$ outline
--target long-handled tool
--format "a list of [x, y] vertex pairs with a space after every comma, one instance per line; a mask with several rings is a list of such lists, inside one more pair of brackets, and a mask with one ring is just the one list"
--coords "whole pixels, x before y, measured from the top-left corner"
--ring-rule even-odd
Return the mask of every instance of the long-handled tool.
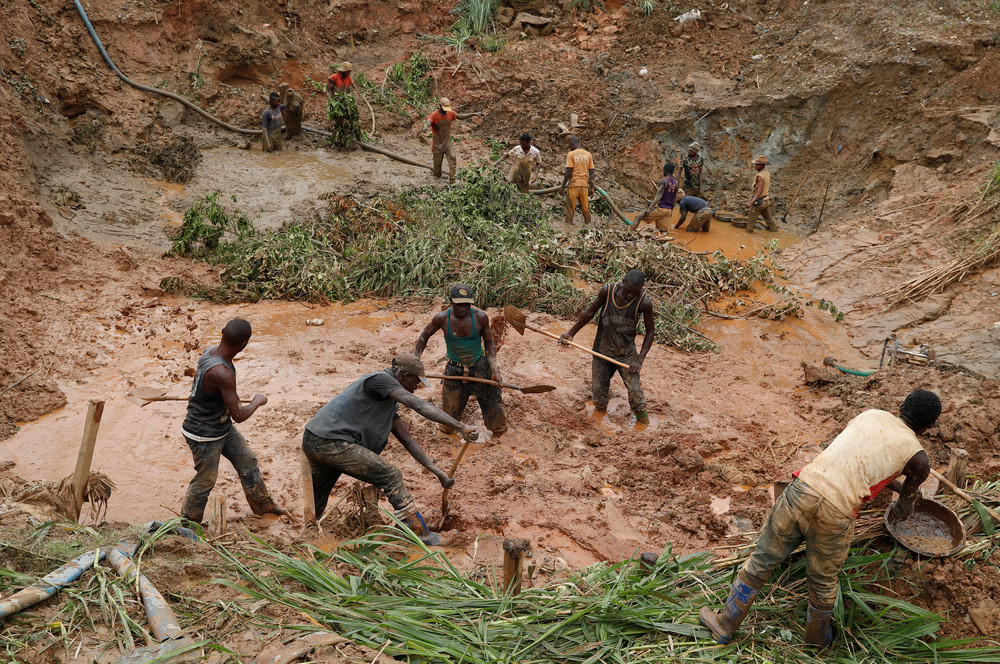
[[[560, 341], [560, 337], [543, 329], [538, 328], [527, 323], [525, 315], [512, 305], [507, 305], [504, 309], [504, 316], [519, 334], [523, 335], [525, 329], [529, 329], [533, 331]], [[609, 357], [572, 341], [566, 341], [567, 344], [622, 368], [628, 369], [629, 365]]]
[[[447, 488], [442, 491], [441, 518], [435, 530], [439, 531], [442, 529], [450, 507], [450, 489]], [[465, 440], [448, 474], [448, 478], [453, 478], [455, 473], [463, 458], [469, 446], [472, 441]]]
[[828, 179], [824, 193], [823, 203], [822, 204], [820, 214], [816, 224], [814, 230], [818, 228], [822, 220], [823, 214], [825, 210], [825, 205], [831, 181]]
[[805, 182], [808, 178], [807, 174], [803, 179], [796, 191], [791, 201], [786, 208], [785, 212], [781, 219], [781, 223], [786, 223], [788, 214], [795, 202]]
[[[138, 401], [141, 408], [152, 402], [173, 401], [189, 401], [189, 396], [176, 396], [164, 395], [162, 390], [151, 387], [140, 387], [135, 389], [130, 397], [131, 400]], [[249, 403], [251, 399], [241, 399], [241, 403]]]
[[[933, 476], [959, 497], [973, 505], [975, 505], [977, 502], [974, 498], [959, 488], [944, 476], [932, 468], [929, 473]], [[1000, 513], [981, 503], [979, 503], [990, 517], [991, 517], [1000, 525]]]
[[527, 394], [543, 393], [555, 390], [556, 386], [546, 385], [540, 385], [521, 387], [509, 383], [490, 380], [476, 377], [462, 376], [449, 376], [437, 374], [426, 374], [426, 378], [480, 383], [505, 388], [517, 390]]

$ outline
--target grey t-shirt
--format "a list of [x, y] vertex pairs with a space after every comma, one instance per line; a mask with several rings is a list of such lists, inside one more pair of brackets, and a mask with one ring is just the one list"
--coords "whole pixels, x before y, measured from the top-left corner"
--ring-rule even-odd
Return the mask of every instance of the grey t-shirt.
[[337, 396], [321, 408], [307, 424], [306, 429], [318, 437], [334, 440], [344, 440], [361, 445], [378, 454], [383, 451], [388, 441], [398, 404], [388, 396], [392, 391], [405, 388], [392, 376], [391, 368], [367, 374], [353, 383]]
[[265, 109], [262, 115], [262, 128], [266, 131], [270, 132], [281, 127], [282, 126], [283, 118], [281, 111], [287, 107], [283, 103], [276, 108], [273, 108], [269, 106]]

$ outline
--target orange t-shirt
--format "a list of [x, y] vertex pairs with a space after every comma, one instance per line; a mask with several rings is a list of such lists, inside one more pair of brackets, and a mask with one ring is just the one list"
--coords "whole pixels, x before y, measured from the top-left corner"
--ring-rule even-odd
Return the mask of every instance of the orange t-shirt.
[[350, 74], [344, 75], [339, 72], [336, 72], [329, 77], [329, 82], [336, 88], [345, 88], [353, 84], [353, 80]]
[[592, 156], [589, 152], [581, 148], [568, 152], [566, 162], [566, 168], [573, 168], [568, 187], [587, 187], [589, 184], [589, 170], [595, 168]]
[[457, 113], [451, 110], [442, 113], [440, 109], [431, 113], [429, 120], [434, 135], [433, 144], [434, 150], [439, 151], [443, 150], [450, 144], [451, 138], [451, 129], [453, 121], [457, 119]]

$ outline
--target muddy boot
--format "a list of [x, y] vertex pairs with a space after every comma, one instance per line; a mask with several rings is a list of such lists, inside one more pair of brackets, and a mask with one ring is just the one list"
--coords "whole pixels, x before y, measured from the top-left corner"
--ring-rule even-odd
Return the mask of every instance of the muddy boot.
[[411, 505], [411, 509], [406, 509], [396, 512], [396, 516], [427, 546], [436, 546], [441, 543], [441, 539], [439, 535], [431, 531], [420, 513], [416, 510], [415, 506]]
[[649, 424], [649, 417], [647, 411], [640, 411], [634, 413], [638, 424]]
[[287, 511], [276, 505], [270, 496], [259, 470], [259, 466], [254, 462], [253, 466], [245, 472], [239, 474], [246, 499], [253, 513], [258, 515], [267, 514], [284, 515]]
[[701, 623], [710, 629], [716, 642], [722, 645], [728, 644], [745, 617], [757, 594], [759, 589], [753, 588], [743, 580], [743, 576], [741, 572], [731, 591], [722, 610], [717, 612], [706, 606], [701, 608], [699, 612], [699, 618]]
[[805, 631], [805, 640], [807, 644], [824, 648], [831, 644], [833, 636], [833, 630], [831, 624], [831, 620], [833, 609], [827, 610], [816, 609], [810, 604], [807, 611], [807, 617]]
[[269, 495], [268, 497], [256, 505], [253, 510], [257, 514], [274, 514], [279, 516], [287, 514], [288, 510], [277, 505]]

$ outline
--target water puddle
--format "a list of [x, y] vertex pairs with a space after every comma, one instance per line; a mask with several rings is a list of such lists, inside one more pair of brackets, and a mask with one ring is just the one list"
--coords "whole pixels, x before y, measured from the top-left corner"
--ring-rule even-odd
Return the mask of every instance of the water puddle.
[[714, 515], [721, 515], [727, 513], [730, 509], [731, 497], [721, 497], [711, 496], [710, 508]]

